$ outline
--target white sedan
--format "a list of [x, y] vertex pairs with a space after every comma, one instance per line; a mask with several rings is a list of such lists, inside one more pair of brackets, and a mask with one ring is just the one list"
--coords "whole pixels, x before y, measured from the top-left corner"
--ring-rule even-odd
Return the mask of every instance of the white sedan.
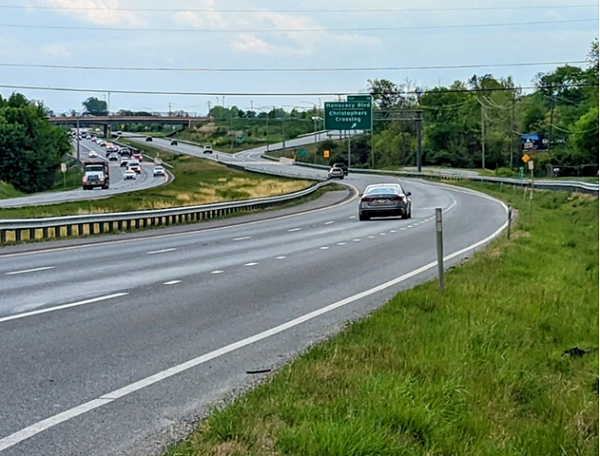
[[130, 180], [128, 179], [135, 180], [137, 179], [137, 173], [132, 169], [128, 169], [124, 172], [123, 176], [124, 180]]
[[98, 153], [92, 150], [88, 152], [88, 157], [91, 158], [96, 158], [98, 157]]

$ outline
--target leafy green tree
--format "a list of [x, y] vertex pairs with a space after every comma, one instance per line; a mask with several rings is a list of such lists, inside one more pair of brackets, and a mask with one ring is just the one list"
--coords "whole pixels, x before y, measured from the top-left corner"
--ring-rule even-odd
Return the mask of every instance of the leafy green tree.
[[46, 112], [43, 106], [29, 101], [21, 94], [15, 93], [5, 100], [0, 95], [0, 180], [11, 184], [19, 190], [29, 193], [48, 190], [52, 188], [58, 173], [63, 157], [70, 152], [71, 148], [67, 133], [60, 128], [50, 124], [46, 117]]
[[88, 113], [97, 116], [104, 116], [108, 114], [107, 104], [104, 100], [100, 100], [95, 97], [91, 97], [87, 99], [82, 103]]
[[582, 164], [597, 164], [599, 152], [599, 108], [596, 107], [591, 109], [578, 120], [574, 125], [573, 132], [570, 137], [570, 142], [574, 151]]

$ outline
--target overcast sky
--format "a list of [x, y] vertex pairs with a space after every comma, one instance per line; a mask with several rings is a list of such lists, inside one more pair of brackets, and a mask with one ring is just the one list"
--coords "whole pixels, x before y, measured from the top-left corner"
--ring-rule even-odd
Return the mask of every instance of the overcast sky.
[[[162, 111], [177, 110], [206, 114], [208, 103], [242, 108], [274, 106], [306, 108], [336, 98], [332, 95], [365, 92], [368, 79], [385, 78], [398, 83], [405, 81], [425, 89], [488, 73], [500, 78], [512, 75], [518, 85], [530, 86], [535, 73], [552, 71], [558, 65], [508, 66], [500, 65], [552, 62], [568, 63], [585, 60], [591, 42], [600, 33], [598, 0], [510, 0], [506, 1], [384, 0], [68, 0], [0, 0], [0, 85], [88, 90], [77, 92], [18, 88], [28, 98], [41, 100], [56, 112], [82, 108], [80, 102], [91, 96], [109, 100], [111, 112], [121, 109]], [[118, 91], [185, 92], [199, 95], [127, 94]], [[0, 95], [9, 96], [13, 89], [0, 86]], [[486, 65], [479, 68], [457, 68], [470, 65]]]

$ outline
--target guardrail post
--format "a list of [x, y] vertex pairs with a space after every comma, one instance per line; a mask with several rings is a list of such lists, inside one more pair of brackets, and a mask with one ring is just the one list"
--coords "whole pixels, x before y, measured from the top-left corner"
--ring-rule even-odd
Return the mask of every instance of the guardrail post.
[[442, 208], [435, 208], [436, 232], [436, 237], [437, 257], [438, 269], [439, 287], [441, 292], [444, 292], [444, 275], [443, 252], [443, 237], [442, 214]]
[[510, 239], [511, 233], [512, 214], [512, 207], [510, 203], [508, 206], [508, 216], [507, 235], [507, 239]]
[[0, 230], [0, 245], [2, 245], [6, 243], [6, 230]]
[[29, 240], [33, 240], [35, 239], [35, 235], [36, 229], [34, 228], [30, 228], [29, 231]]

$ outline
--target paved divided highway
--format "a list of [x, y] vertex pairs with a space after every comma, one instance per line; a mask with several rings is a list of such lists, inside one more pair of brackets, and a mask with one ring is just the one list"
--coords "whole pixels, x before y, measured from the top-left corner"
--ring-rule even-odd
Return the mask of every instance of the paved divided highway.
[[[135, 181], [131, 180], [124, 181], [123, 176], [124, 169], [119, 166], [119, 162], [111, 161], [110, 163], [110, 188], [106, 190], [99, 188], [92, 190], [84, 190], [81, 188], [69, 191], [37, 194], [20, 198], [0, 199], [0, 208], [20, 207], [64, 203], [62, 202], [83, 201], [93, 199], [102, 199], [117, 194], [130, 192], [134, 190], [139, 190], [149, 188], [163, 184], [167, 181], [168, 177], [153, 177], [153, 169], [154, 163], [142, 162], [142, 172]], [[99, 146], [90, 140], [81, 140], [80, 145], [81, 161], [87, 161], [90, 150], [98, 153], [98, 157], [93, 159], [93, 161], [105, 160], [105, 149]]]
[[[253, 381], [247, 371], [278, 367], [322, 337], [341, 328], [344, 322], [378, 307], [399, 290], [435, 276], [435, 245], [434, 208], [444, 209], [444, 240], [448, 264], [454, 264], [499, 233], [507, 218], [506, 207], [494, 199], [466, 190], [413, 180], [401, 180], [413, 194], [413, 219], [392, 218], [358, 222], [356, 193], [371, 183], [398, 179], [394, 178], [351, 174], [344, 182], [355, 189], [333, 193], [306, 205], [231, 219], [128, 235], [7, 247], [0, 249], [0, 379], [0, 456], [39, 454], [47, 456], [81, 455], [152, 454], [172, 437], [182, 435], [190, 418]], [[232, 157], [244, 162], [244, 154]], [[256, 163], [260, 166], [278, 166], [268, 163]]]

